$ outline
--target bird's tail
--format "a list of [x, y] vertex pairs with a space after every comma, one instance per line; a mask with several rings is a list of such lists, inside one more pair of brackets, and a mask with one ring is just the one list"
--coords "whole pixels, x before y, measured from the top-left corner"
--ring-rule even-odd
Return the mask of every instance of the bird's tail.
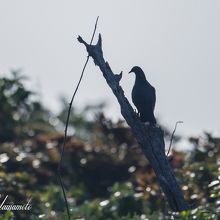
[[140, 118], [141, 122], [148, 122], [152, 124], [156, 124], [156, 120], [154, 115], [152, 114], [148, 115], [150, 114], [140, 114]]

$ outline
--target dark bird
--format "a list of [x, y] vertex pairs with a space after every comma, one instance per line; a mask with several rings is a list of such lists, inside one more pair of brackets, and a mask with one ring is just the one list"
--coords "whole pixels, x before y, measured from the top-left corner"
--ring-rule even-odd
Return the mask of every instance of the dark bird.
[[129, 73], [134, 72], [136, 76], [135, 83], [132, 92], [132, 100], [138, 111], [138, 115], [140, 116], [140, 120], [143, 122], [148, 122], [154, 124], [156, 124], [156, 120], [154, 116], [154, 111], [156, 99], [156, 94], [155, 89], [146, 79], [145, 75], [143, 71], [140, 67], [136, 66], [134, 66]]

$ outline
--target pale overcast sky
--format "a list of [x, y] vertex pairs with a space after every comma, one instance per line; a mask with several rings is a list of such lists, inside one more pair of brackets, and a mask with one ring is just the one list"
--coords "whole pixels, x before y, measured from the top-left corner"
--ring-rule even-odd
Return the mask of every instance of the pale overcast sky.
[[[0, 75], [8, 73], [10, 69], [23, 68], [23, 72], [31, 79], [28, 86], [40, 91], [45, 104], [55, 111], [59, 110], [58, 97], [63, 93], [69, 101], [78, 80], [87, 54], [83, 45], [79, 44], [76, 39], [79, 34], [86, 40], [90, 40], [97, 14], [100, 16], [97, 32], [102, 34], [103, 42], [104, 57], [110, 64], [115, 73], [124, 72], [121, 84], [125, 91], [126, 96], [131, 100], [131, 91], [134, 81], [134, 76], [126, 73], [135, 65], [141, 66], [145, 72], [147, 78], [157, 91], [157, 100], [155, 114], [157, 118], [171, 129], [177, 120], [183, 120], [184, 124], [179, 126], [178, 133], [191, 134], [199, 134], [206, 130], [220, 136], [220, 123], [219, 119], [220, 107], [219, 101], [220, 67], [220, 1], [216, 0], [165, 0], [139, 1], [123, 0], [119, 1], [113, 0], [109, 1], [97, 0], [89, 1], [59, 0], [41, 0], [35, 1], [31, 0], [7, 1], [0, 0]], [[108, 101], [107, 112], [108, 116], [114, 118], [120, 117], [120, 110], [115, 98], [106, 83], [99, 69], [91, 61], [87, 68], [75, 102], [76, 106], [103, 101]]]

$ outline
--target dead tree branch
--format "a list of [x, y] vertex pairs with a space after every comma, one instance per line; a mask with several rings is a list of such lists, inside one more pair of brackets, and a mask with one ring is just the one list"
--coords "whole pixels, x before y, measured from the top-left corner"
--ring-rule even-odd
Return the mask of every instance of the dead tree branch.
[[140, 121], [124, 94], [124, 92], [120, 85], [119, 86], [120, 77], [112, 72], [109, 64], [104, 59], [102, 49], [102, 40], [100, 34], [98, 41], [96, 45], [88, 45], [79, 35], [78, 40], [79, 42], [85, 45], [89, 56], [93, 58], [94, 62], [100, 69], [109, 86], [116, 97], [120, 105], [121, 109], [121, 113], [132, 130], [134, 135], [136, 138], [145, 155], [146, 156], [155, 172], [160, 185], [167, 199], [170, 206], [173, 211], [181, 211], [189, 209], [188, 205], [184, 199], [183, 194], [176, 179], [172, 169], [169, 163], [165, 154], [165, 146], [164, 141], [163, 132], [160, 128], [142, 123]]

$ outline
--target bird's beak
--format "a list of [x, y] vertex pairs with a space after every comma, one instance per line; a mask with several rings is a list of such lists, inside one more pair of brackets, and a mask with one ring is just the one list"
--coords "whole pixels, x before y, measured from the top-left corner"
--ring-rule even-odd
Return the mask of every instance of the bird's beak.
[[133, 70], [129, 71], [129, 73], [133, 72], [131, 71]]

